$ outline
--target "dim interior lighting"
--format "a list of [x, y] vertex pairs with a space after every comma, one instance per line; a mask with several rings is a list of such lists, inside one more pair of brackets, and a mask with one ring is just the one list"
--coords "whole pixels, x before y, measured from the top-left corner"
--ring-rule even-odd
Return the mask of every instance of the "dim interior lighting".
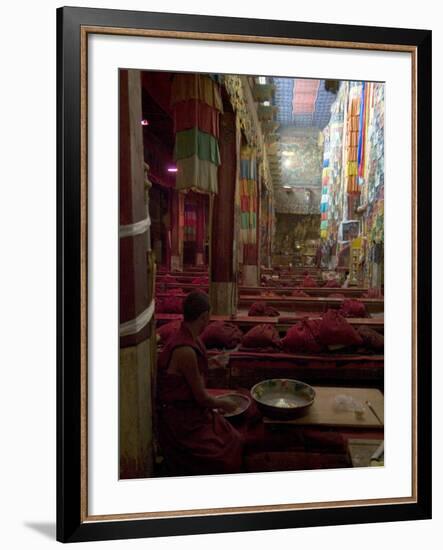
[[264, 101], [263, 104], [265, 106], [270, 106], [270, 101]]
[[285, 156], [294, 156], [295, 154], [295, 152], [291, 151], [282, 151], [282, 155]]
[[177, 173], [176, 172], [178, 171], [177, 167], [170, 167], [166, 170], [169, 172]]
[[149, 121], [145, 119], [142, 119], [141, 121], [141, 125], [143, 126], [147, 126], [149, 125]]

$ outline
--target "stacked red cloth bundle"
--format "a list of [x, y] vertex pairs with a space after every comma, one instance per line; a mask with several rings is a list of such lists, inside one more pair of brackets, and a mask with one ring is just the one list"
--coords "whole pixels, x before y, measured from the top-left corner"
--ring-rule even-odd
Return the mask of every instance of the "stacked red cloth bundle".
[[299, 289], [296, 289], [292, 291], [291, 296], [296, 297], [309, 297], [309, 294]]
[[170, 296], [180, 296], [184, 297], [186, 294], [183, 290], [182, 288], [171, 288], [173, 289], [168, 289], [167, 292]]
[[373, 329], [369, 327], [365, 326], [361, 326], [356, 329], [363, 340], [365, 348], [375, 351], [384, 351], [384, 336]]
[[350, 299], [345, 301], [341, 304], [340, 311], [341, 315], [345, 317], [363, 318], [368, 317], [368, 313], [366, 309], [365, 304], [358, 300]]
[[310, 275], [306, 274], [303, 279], [302, 286], [308, 288], [318, 287], [317, 283], [316, 282]]
[[243, 334], [239, 328], [231, 323], [221, 322], [216, 321], [209, 324], [201, 335], [201, 339], [207, 348], [226, 349], [234, 349], [241, 341]]
[[251, 329], [243, 336], [242, 341], [241, 350], [246, 351], [250, 350], [261, 351], [274, 351], [280, 348], [280, 341], [279, 336], [276, 330], [272, 325], [266, 324], [259, 324]]
[[304, 319], [299, 323], [298, 323], [289, 329], [285, 337], [281, 341], [282, 348], [289, 353], [318, 353], [322, 351], [323, 347], [316, 339], [315, 333], [319, 331], [314, 319], [311, 321]]
[[334, 346], [338, 345], [343, 346], [360, 346], [363, 344], [363, 340], [359, 333], [355, 330], [337, 310], [330, 309], [325, 313], [319, 325], [319, 340], [323, 345]]
[[160, 277], [159, 281], [165, 283], [174, 283], [174, 284], [178, 283], [177, 279], [173, 276], [169, 274], [163, 275], [165, 276]]
[[169, 296], [162, 299], [158, 299], [156, 302], [156, 311], [160, 313], [182, 313], [182, 297], [178, 296]]
[[197, 277], [193, 279], [192, 280], [192, 284], [201, 285], [208, 285], [209, 283], [209, 278], [204, 276], [202, 277]]
[[165, 345], [168, 341], [170, 337], [176, 333], [179, 329], [182, 321], [180, 320], [176, 320], [165, 324], [158, 328], [156, 332], [157, 334], [159, 343]]
[[271, 306], [267, 306], [266, 302], [254, 302], [251, 306], [248, 312], [248, 316], [256, 316], [275, 317], [279, 316], [279, 312]]

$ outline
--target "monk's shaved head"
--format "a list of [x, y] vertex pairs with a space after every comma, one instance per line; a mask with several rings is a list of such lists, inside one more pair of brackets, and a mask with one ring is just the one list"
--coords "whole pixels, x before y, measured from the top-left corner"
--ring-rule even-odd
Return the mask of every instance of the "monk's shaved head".
[[203, 292], [199, 291], [192, 291], [184, 298], [183, 303], [183, 307], [184, 321], [189, 322], [194, 321], [199, 318], [201, 314], [206, 312], [210, 310], [209, 298], [207, 294]]

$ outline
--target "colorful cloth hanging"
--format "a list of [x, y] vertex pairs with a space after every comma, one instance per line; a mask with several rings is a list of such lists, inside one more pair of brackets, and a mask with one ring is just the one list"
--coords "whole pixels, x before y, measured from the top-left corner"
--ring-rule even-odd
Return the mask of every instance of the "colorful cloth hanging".
[[256, 244], [257, 240], [257, 177], [256, 156], [254, 151], [248, 146], [241, 147], [240, 158], [240, 196], [241, 224], [241, 239], [244, 244]]
[[219, 135], [219, 111], [205, 103], [199, 100], [193, 99], [179, 102], [174, 105], [173, 109], [174, 129], [174, 133], [176, 133], [194, 128], [198, 128], [200, 131], [213, 136], [218, 139]]
[[192, 190], [205, 193], [217, 193], [218, 182], [217, 171], [220, 161], [220, 156], [218, 140], [219, 134], [219, 117], [222, 110], [222, 101], [218, 83], [207, 75], [188, 73], [190, 74], [176, 74], [172, 83], [171, 100], [173, 114], [175, 138], [174, 157], [177, 169], [176, 178], [176, 188], [183, 190]]
[[218, 166], [210, 161], [206, 160], [202, 160], [196, 155], [183, 159], [177, 161], [176, 189], [183, 190], [198, 190], [203, 192], [216, 194], [218, 189]]
[[185, 203], [184, 210], [184, 241], [190, 241], [195, 242], [196, 238], [197, 216], [196, 209], [196, 205], [191, 203]]
[[179, 73], [174, 76], [171, 93], [171, 104], [174, 105], [179, 102], [191, 99], [196, 99], [201, 101], [223, 113], [223, 106], [218, 84], [208, 76], [203, 74], [187, 73]]
[[218, 166], [220, 163], [220, 156], [218, 142], [216, 138], [209, 134], [202, 132], [197, 128], [192, 128], [192, 129], [179, 132], [176, 135], [176, 139], [174, 153], [174, 160], [180, 160], [188, 158], [194, 155], [198, 156], [199, 159], [209, 161]]
[[360, 117], [360, 106], [361, 98], [355, 95], [350, 97], [350, 101], [347, 116], [346, 143], [346, 159], [345, 170], [346, 192], [349, 194], [355, 194], [359, 192], [357, 176], [358, 176], [358, 151], [359, 139]]

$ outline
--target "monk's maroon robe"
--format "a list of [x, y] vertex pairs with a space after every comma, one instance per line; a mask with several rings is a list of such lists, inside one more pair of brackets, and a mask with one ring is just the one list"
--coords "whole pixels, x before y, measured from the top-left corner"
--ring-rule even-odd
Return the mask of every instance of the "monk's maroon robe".
[[187, 346], [193, 348], [197, 356], [199, 370], [205, 380], [208, 367], [206, 350], [200, 338], [194, 339], [188, 328], [182, 323], [176, 334], [171, 337], [158, 359], [157, 385], [157, 434], [161, 450], [173, 475], [200, 475], [220, 473], [233, 473], [242, 471], [243, 442], [240, 433], [218, 412], [198, 404], [194, 397], [190, 386], [182, 374], [168, 372], [168, 367], [174, 350], [180, 347]]

